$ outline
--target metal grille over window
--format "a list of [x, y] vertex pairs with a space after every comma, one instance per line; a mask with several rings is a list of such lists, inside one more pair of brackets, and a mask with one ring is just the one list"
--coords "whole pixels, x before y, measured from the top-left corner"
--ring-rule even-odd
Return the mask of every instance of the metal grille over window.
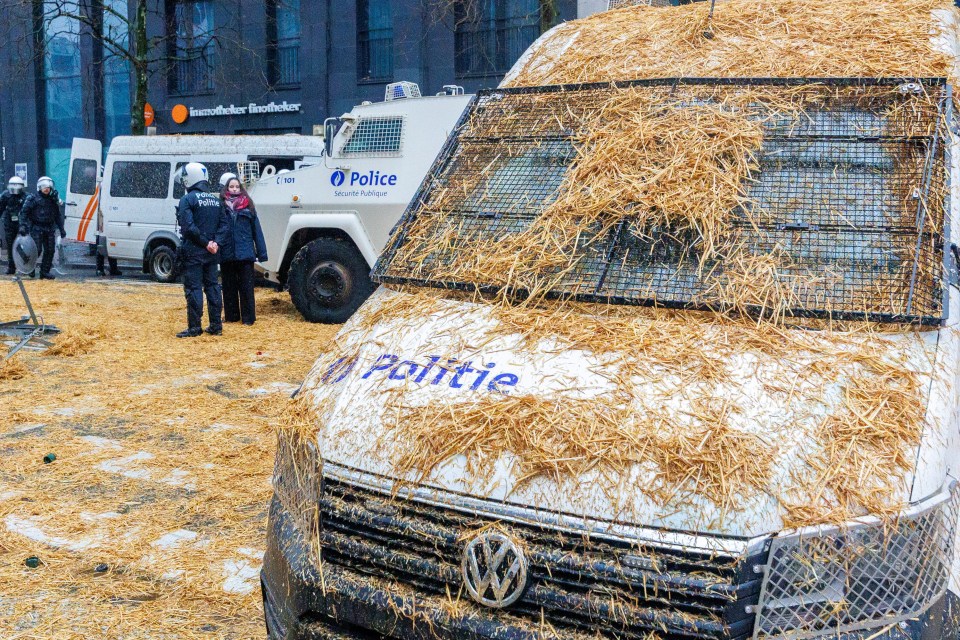
[[852, 525], [773, 539], [759, 604], [754, 638], [775, 636], [794, 639], [840, 634], [888, 625], [917, 617], [938, 600], [946, 591], [952, 559], [959, 492], [955, 489], [950, 493], [944, 492], [921, 509], [904, 514], [892, 521]]
[[351, 135], [340, 151], [340, 156], [351, 157], [376, 156], [401, 156], [404, 121], [403, 117], [382, 117], [374, 116], [360, 119]]
[[943, 320], [948, 199], [945, 124], [952, 117], [950, 89], [943, 80], [856, 79], [780, 79], [776, 80], [662, 80], [489, 90], [479, 93], [402, 220], [373, 273], [377, 281], [526, 296], [533, 290], [576, 300], [695, 309], [740, 310], [750, 313], [936, 324]]

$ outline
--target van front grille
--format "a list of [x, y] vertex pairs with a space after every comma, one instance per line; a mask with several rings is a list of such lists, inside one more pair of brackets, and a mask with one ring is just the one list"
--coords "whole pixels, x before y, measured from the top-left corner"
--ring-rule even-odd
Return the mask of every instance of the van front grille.
[[474, 516], [408, 499], [391, 496], [325, 477], [320, 506], [320, 541], [323, 561], [337, 564], [367, 575], [409, 586], [428, 594], [470, 601], [461, 576], [461, 554], [472, 533], [494, 525], [522, 543], [528, 563], [528, 588], [518, 601], [504, 610], [505, 616], [523, 626], [546, 626], [561, 636], [586, 633], [606, 638], [690, 638], [739, 639], [751, 636], [754, 623], [753, 606], [759, 600], [760, 576], [752, 571], [752, 566], [763, 563], [762, 557], [738, 558], [632, 544], [562, 532], [534, 524], [507, 522], [484, 516]]

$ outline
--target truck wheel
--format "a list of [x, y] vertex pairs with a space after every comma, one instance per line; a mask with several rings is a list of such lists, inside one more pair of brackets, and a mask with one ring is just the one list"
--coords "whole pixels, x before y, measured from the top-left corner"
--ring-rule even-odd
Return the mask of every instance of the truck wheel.
[[150, 254], [149, 263], [150, 273], [155, 280], [162, 283], [170, 283], [175, 282], [178, 274], [176, 269], [177, 259], [176, 253], [174, 249], [167, 245], [162, 244], [154, 248]]
[[288, 286], [293, 303], [306, 320], [319, 323], [336, 324], [345, 322], [373, 291], [376, 285], [369, 279], [369, 268], [364, 258], [350, 243], [335, 238], [319, 238], [307, 244], [299, 250], [292, 261], [288, 275]]

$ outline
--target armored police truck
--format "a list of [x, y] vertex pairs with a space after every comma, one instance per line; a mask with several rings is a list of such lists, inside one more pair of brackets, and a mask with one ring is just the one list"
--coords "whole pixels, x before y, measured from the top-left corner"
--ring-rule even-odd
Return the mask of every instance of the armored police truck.
[[267, 244], [269, 260], [258, 267], [269, 280], [288, 286], [293, 303], [305, 318], [314, 322], [340, 323], [346, 320], [375, 288], [367, 275], [391, 232], [471, 98], [460, 87], [448, 86], [437, 96], [421, 96], [418, 85], [400, 81], [387, 86], [384, 102], [360, 104], [347, 114], [325, 121], [325, 150], [322, 160], [312, 166], [275, 175], [262, 176], [248, 188], [256, 205]]

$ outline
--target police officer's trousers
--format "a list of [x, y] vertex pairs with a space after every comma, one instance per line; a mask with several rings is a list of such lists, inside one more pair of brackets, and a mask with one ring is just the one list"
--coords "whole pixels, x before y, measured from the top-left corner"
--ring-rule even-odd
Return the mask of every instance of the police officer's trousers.
[[206, 261], [202, 262], [187, 260], [183, 269], [183, 281], [187, 307], [188, 329], [201, 329], [204, 295], [206, 295], [209, 326], [214, 329], [222, 328], [222, 312], [223, 304], [221, 288], [218, 279], [218, 266], [216, 261]]
[[31, 230], [31, 234], [37, 246], [39, 252], [41, 252], [40, 271], [41, 276], [45, 276], [49, 274], [53, 264], [54, 255], [56, 248], [56, 237], [59, 232], [56, 227], [35, 227]]
[[7, 272], [12, 274], [15, 270], [15, 265], [13, 255], [13, 246], [18, 234], [18, 228], [16, 224], [6, 224], [3, 229], [4, 233], [4, 245], [7, 252]]

